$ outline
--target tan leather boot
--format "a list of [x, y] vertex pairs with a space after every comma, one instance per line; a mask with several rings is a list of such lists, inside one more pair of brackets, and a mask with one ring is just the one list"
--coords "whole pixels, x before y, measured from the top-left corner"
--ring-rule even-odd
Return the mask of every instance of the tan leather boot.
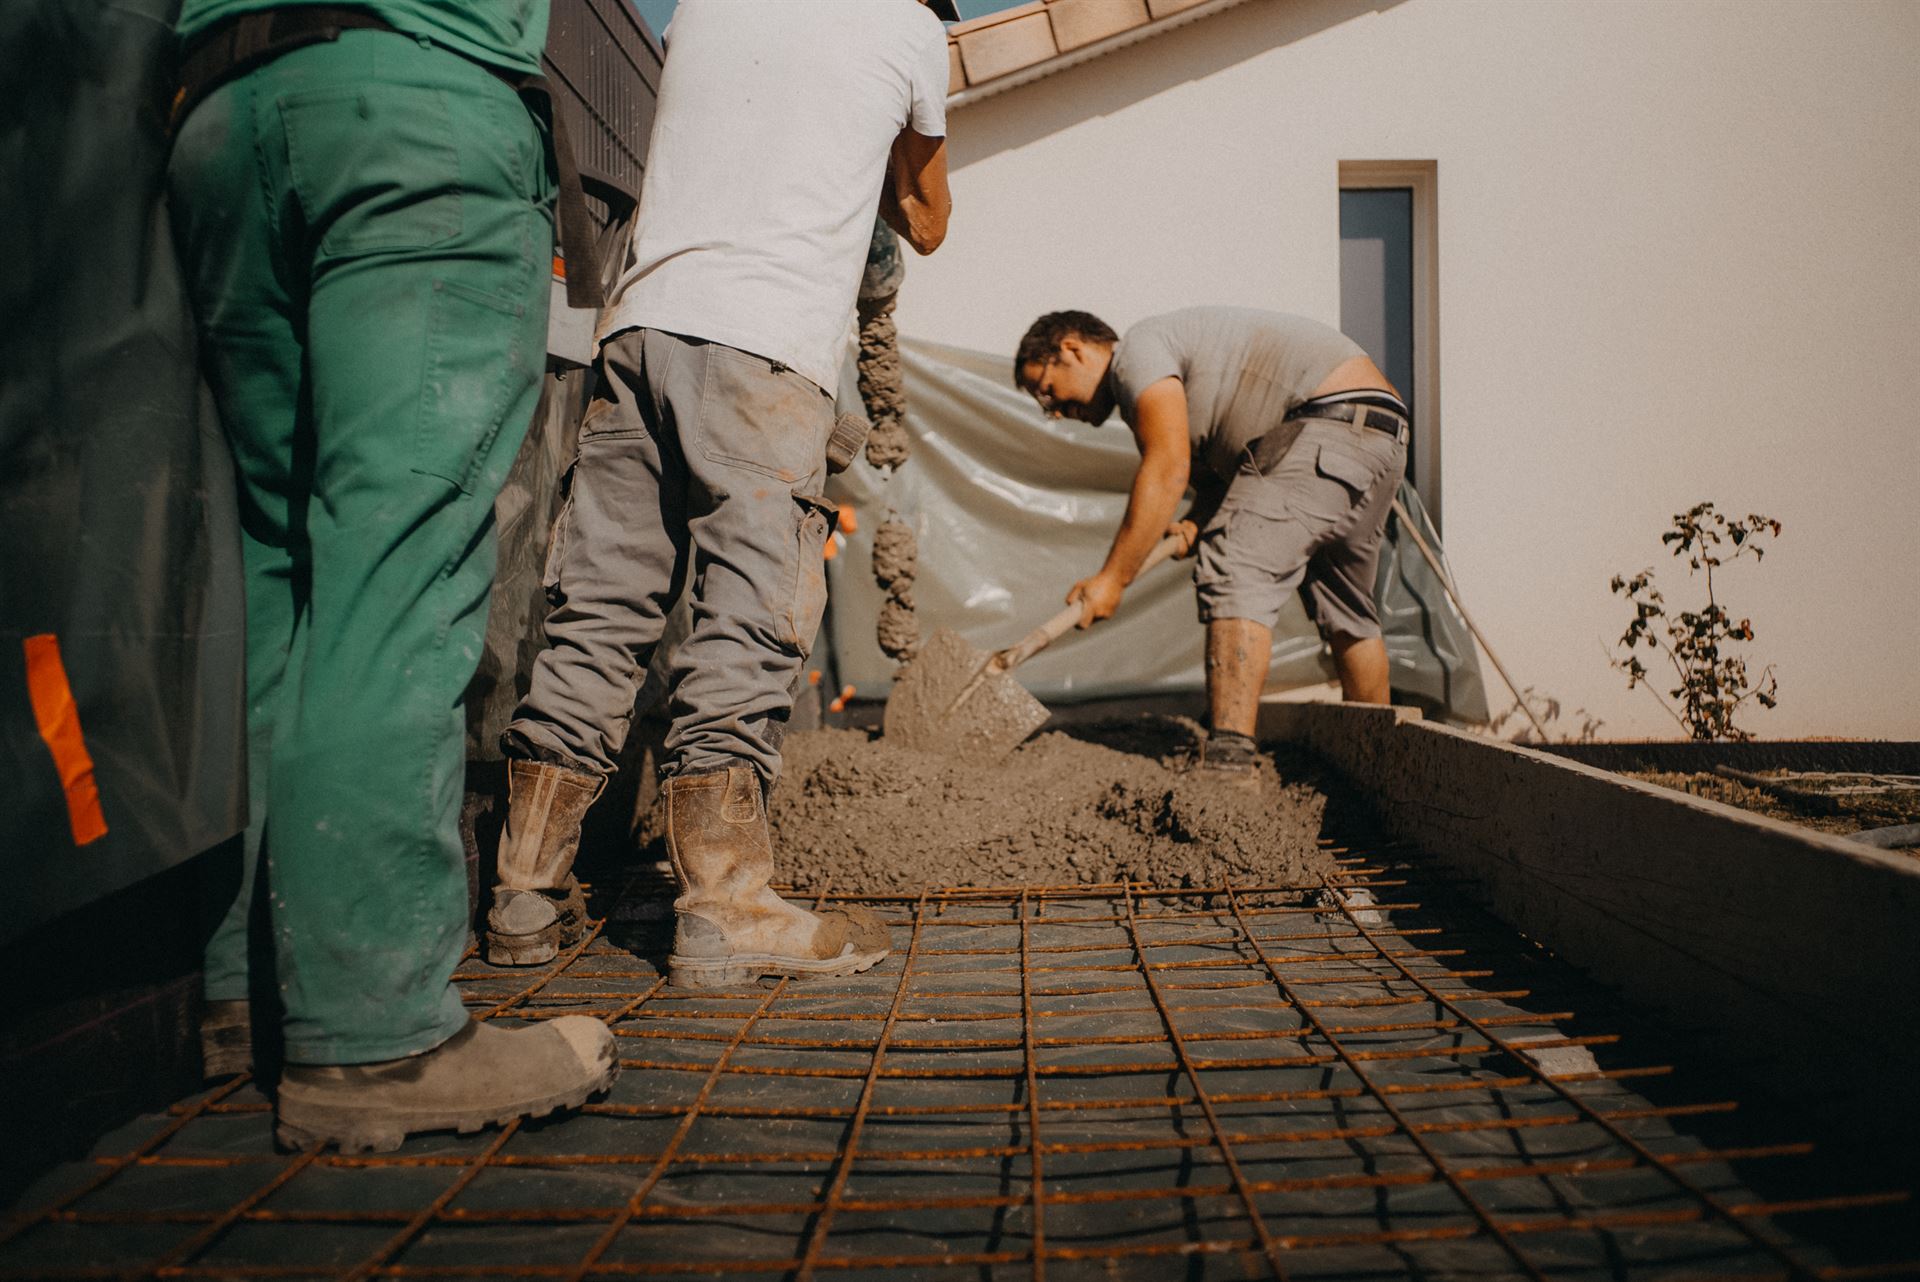
[[563, 1016], [532, 1025], [510, 1027], [471, 1021], [449, 1041], [418, 1055], [377, 1063], [353, 1065], [286, 1065], [276, 1099], [276, 1139], [285, 1148], [298, 1149], [325, 1142], [335, 1142], [343, 1153], [394, 1151], [410, 1133], [447, 1130], [469, 1133], [484, 1127], [580, 1106], [589, 1096], [607, 1089], [618, 1074], [615, 1038], [603, 1022], [587, 1016]]
[[509, 809], [498, 850], [496, 884], [484, 934], [487, 962], [500, 966], [542, 964], [582, 941], [588, 929], [584, 897], [572, 870], [584, 816], [606, 783], [602, 777], [536, 761], [509, 760]]
[[865, 971], [885, 957], [891, 947], [885, 923], [865, 908], [847, 907], [816, 914], [782, 900], [767, 887], [774, 867], [759, 778], [751, 768], [736, 765], [725, 770], [669, 778], [664, 785], [668, 852], [682, 892], [675, 902], [676, 922], [674, 949], [668, 960], [670, 982], [688, 987], [712, 987], [747, 984], [762, 976], [837, 977]]

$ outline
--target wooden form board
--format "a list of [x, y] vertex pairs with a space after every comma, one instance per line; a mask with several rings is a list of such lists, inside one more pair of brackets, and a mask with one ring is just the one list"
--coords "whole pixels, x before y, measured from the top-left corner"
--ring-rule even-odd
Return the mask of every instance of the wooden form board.
[[1817, 1090], [1875, 1099], [1881, 1111], [1897, 1100], [1911, 1126], [1913, 1061], [1920, 1052], [1920, 862], [1488, 738], [1421, 721], [1416, 711], [1345, 704], [1269, 704], [1261, 707], [1260, 738], [1303, 745], [1366, 792], [1393, 832], [1469, 878], [1502, 920], [1592, 975], [1708, 1038], [1765, 1084], [1791, 1097]]

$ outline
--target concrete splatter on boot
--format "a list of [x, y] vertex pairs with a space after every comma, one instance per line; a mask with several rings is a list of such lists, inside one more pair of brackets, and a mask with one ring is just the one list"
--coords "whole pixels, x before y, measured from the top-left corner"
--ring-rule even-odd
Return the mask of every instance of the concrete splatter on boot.
[[484, 934], [487, 962], [502, 966], [533, 965], [552, 961], [560, 951], [578, 944], [587, 934], [587, 914], [582, 890], [572, 872], [583, 818], [605, 784], [605, 778], [537, 761], [509, 760], [509, 810], [498, 849], [497, 880]]
[[336, 1143], [342, 1152], [393, 1152], [409, 1134], [449, 1130], [467, 1133], [522, 1117], [539, 1117], [559, 1109], [574, 1108], [610, 1086], [618, 1072], [614, 1035], [599, 1019], [569, 1015], [528, 1026], [508, 1027], [473, 1020], [446, 1042], [421, 1054], [384, 1062], [353, 1065], [286, 1065], [276, 1099], [276, 1138], [283, 1147], [300, 1150], [316, 1143]]
[[749, 767], [739, 767], [671, 778], [664, 783], [668, 852], [682, 892], [675, 902], [676, 926], [673, 951], [668, 960], [669, 980], [685, 987], [712, 987], [747, 984], [762, 976], [837, 977], [865, 971], [885, 957], [891, 947], [885, 923], [865, 908], [847, 907], [816, 914], [782, 900], [768, 888], [774, 866], [759, 777]]

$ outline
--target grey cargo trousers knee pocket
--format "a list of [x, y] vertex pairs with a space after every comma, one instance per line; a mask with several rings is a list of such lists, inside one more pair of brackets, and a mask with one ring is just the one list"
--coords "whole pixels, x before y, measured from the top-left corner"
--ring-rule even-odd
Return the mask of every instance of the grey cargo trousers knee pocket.
[[641, 682], [680, 585], [691, 594], [692, 624], [670, 661], [668, 768], [689, 773], [748, 763], [769, 783], [779, 774], [778, 741], [790, 707], [790, 686], [809, 653], [827, 601], [823, 553], [836, 510], [824, 497], [825, 448], [833, 417], [831, 398], [803, 376], [755, 354], [658, 331], [637, 329], [614, 337], [602, 349], [599, 391], [589, 411], [548, 551], [546, 645], [508, 735], [537, 750], [603, 773], [613, 768]]

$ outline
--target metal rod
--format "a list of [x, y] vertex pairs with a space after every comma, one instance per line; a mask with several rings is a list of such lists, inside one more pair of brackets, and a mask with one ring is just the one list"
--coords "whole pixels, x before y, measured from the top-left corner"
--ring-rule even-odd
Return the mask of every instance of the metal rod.
[[1037, 1067], [1032, 984], [1029, 897], [1023, 893], [1020, 900], [1020, 942], [1023, 1062], [1025, 1069], [1024, 1096], [1028, 1104], [1027, 1147], [1032, 1224], [1030, 1237], [1033, 1282], [1045, 1282], [1045, 1195], [1043, 1189], [1043, 1151], [1040, 1136], [1039, 1078]]
[[1410, 535], [1420, 553], [1439, 580], [1443, 590], [1513, 695], [1517, 704], [1532, 724], [1542, 743], [1548, 739], [1546, 730], [1525, 699], [1520, 690], [1462, 602], [1449, 575], [1418, 529], [1401, 500], [1396, 495], [1392, 507], [1402, 526]]
[[[1817, 1278], [1817, 1273], [1769, 1237], [1758, 1232], [1711, 1193], [1699, 1187], [1663, 1162], [1637, 1139], [1612, 1121], [1601, 1117], [1586, 1101], [1540, 1070], [1537, 1064], [1519, 1049], [1484, 1030], [1450, 998], [1434, 993], [1434, 1001], [1458, 1015], [1505, 1055], [1539, 1076], [1541, 1083], [1564, 1101], [1589, 1116], [1614, 1139], [1734, 1228], [1751, 1242], [1786, 1267], [1792, 1277]], [[1371, 939], [1373, 934], [1342, 901], [1338, 909]], [[1394, 962], [1406, 977], [1416, 983], [1421, 981], [1412, 971]]]
[[795, 1275], [795, 1282], [806, 1282], [813, 1277], [834, 1216], [843, 1196], [861, 1134], [871, 1107], [886, 1051], [886, 1041], [896, 1021], [916, 963], [924, 912], [918, 908], [914, 915], [909, 947], [893, 997], [889, 1017], [874, 1047], [859, 1101], [848, 1127], [841, 1154], [821, 1209], [813, 1225]]
[[1232, 1177], [1232, 1185], [1244, 1205], [1261, 1247], [1277, 1278], [1286, 1279], [1287, 1273], [1281, 1256], [1282, 1246], [1269, 1231], [1215, 1108], [1205, 1091], [1200, 1069], [1184, 1047], [1175, 1022], [1167, 1011], [1134, 920], [1134, 898], [1130, 887], [1125, 902], [1143, 977], [1155, 1002], [1182, 1071], [1193, 1089], [1195, 1098], [1207, 1119], [1209, 1137], [1217, 1148]]
[[1376, 1091], [1374, 1083], [1360, 1064], [1366, 1053], [1350, 1051], [1318, 1014], [1297, 1003], [1290, 985], [1259, 943], [1253, 939], [1251, 929], [1239, 915], [1239, 903], [1228, 882], [1228, 903], [1248, 937], [1248, 943], [1254, 954], [1268, 970], [1283, 996], [1333, 1049], [1338, 1057], [1413, 1141], [1423, 1156], [1480, 1223], [1491, 1233], [1520, 1269], [1537, 1282], [1545, 1282], [1545, 1275], [1512, 1240], [1511, 1236], [1441, 1160], [1436, 1150], [1413, 1128], [1413, 1124], [1387, 1093]]
[[[1678, 1123], [1735, 1109], [1731, 1099], [1653, 1105], [1631, 1094], [1596, 1099], [1575, 1086], [1669, 1074], [1659, 1063], [1550, 1073], [1537, 1060], [1542, 1049], [1616, 1044], [1612, 1032], [1560, 1036], [1588, 989], [1561, 979], [1556, 963], [1496, 932], [1470, 949], [1451, 946], [1477, 933], [1445, 915], [1383, 926], [1386, 902], [1341, 902], [1354, 888], [1408, 885], [1416, 865], [1387, 866], [1382, 847], [1324, 844], [1341, 858], [1331, 903], [1296, 904], [1311, 887], [1040, 887], [924, 892], [898, 917], [913, 932], [891, 986], [790, 984], [736, 991], [676, 990], [600, 936], [531, 976], [472, 969], [467, 995], [484, 1014], [536, 1020], [590, 1009], [642, 1056], [628, 1067], [674, 1074], [672, 1089], [586, 1105], [617, 1145], [622, 1122], [648, 1138], [646, 1151], [558, 1152], [517, 1124], [480, 1142], [372, 1155], [309, 1152], [292, 1159], [196, 1143], [196, 1123], [260, 1118], [269, 1105], [237, 1085], [182, 1106], [129, 1154], [95, 1157], [72, 1195], [7, 1222], [11, 1237], [37, 1227], [65, 1238], [31, 1245], [35, 1266], [0, 1276], [333, 1277], [326, 1253], [288, 1250], [249, 1262], [275, 1234], [357, 1230], [355, 1277], [620, 1277], [694, 1273], [818, 1278], [828, 1273], [1062, 1272], [1069, 1266], [1177, 1273], [1183, 1261], [1251, 1254], [1266, 1271], [1319, 1269], [1296, 1253], [1485, 1240], [1529, 1268], [1521, 1249], [1555, 1234], [1592, 1238], [1693, 1225], [1754, 1255], [1718, 1259], [1731, 1270], [1775, 1275], [1798, 1264], [1764, 1217], [1899, 1206], [1901, 1191], [1824, 1196], [1801, 1187], [1772, 1202], [1720, 1185], [1727, 1162], [1804, 1157], [1805, 1142], [1702, 1147]], [[585, 1257], [532, 1265], [443, 1255], [450, 1234], [537, 1226], [586, 1234]], [[176, 1192], [219, 1174], [243, 1191], [233, 1206], [148, 1201], [133, 1181], [96, 1204], [89, 1195], [143, 1167]], [[86, 1243], [141, 1228], [163, 1245], [92, 1264]], [[1372, 1190], [1371, 1213], [1325, 1221], [1305, 1197]], [[1528, 1211], [1495, 1211], [1506, 1181], [1539, 1182], [1552, 1200]], [[1649, 1202], [1642, 1189], [1609, 1201], [1617, 1178], [1658, 1170], [1674, 1193]], [[942, 1217], [969, 1224], [937, 1251], [896, 1249]], [[1676, 1151], [1655, 1153], [1633, 1135], [1647, 1119], [1671, 1119]], [[774, 1236], [763, 1246], [705, 1244], [740, 1221]], [[1393, 1191], [1443, 1188], [1450, 1197], [1403, 1216]], [[354, 1190], [424, 1185], [420, 1200], [369, 1203]], [[542, 1171], [596, 1173], [542, 1198]], [[1134, 1219], [1188, 1229], [1142, 1242], [1128, 1234]], [[1260, 1087], [1262, 1071], [1289, 1069], [1276, 1089], [1213, 1089], [1223, 1081]], [[1591, 1128], [1610, 1148], [1543, 1142]], [[1871, 1276], [1911, 1262], [1863, 1263], [1830, 1276]], [[507, 1187], [536, 1190], [529, 1205], [494, 1197]], [[1566, 1003], [1515, 1010], [1539, 989]], [[1422, 911], [1419, 895], [1394, 893], [1394, 911]], [[698, 1181], [672, 1198], [662, 1186], [677, 1175]], [[510, 1186], [481, 1184], [485, 1171], [512, 1172]], [[954, 1187], [949, 1172], [998, 1181]], [[1320, 1166], [1323, 1145], [1352, 1160]]]

